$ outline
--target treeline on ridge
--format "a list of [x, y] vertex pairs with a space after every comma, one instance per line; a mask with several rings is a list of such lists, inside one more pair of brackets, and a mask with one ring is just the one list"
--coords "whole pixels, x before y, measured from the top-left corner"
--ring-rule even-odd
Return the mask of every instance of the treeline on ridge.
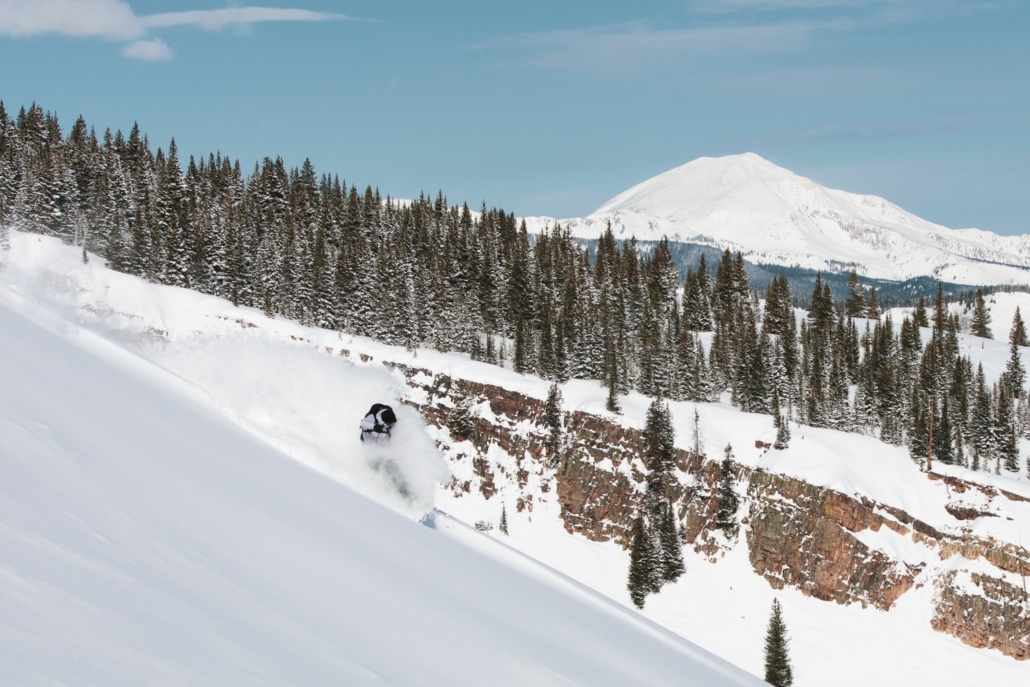
[[[403, 203], [315, 171], [310, 162], [289, 171], [281, 159], [266, 158], [245, 175], [239, 163], [217, 153], [181, 164], [174, 141], [154, 153], [139, 128], [97, 136], [80, 116], [65, 137], [56, 116], [34, 105], [10, 117], [0, 102], [0, 224], [57, 237], [104, 257], [112, 268], [160, 283], [194, 289], [281, 316], [402, 346], [466, 352], [479, 359], [559, 381], [575, 378], [597, 379], [609, 387], [609, 408], [618, 409], [618, 396], [631, 390], [677, 400], [712, 401], [726, 393], [739, 408], [816, 426], [872, 434], [891, 444], [907, 445], [915, 460], [935, 459], [982, 469], [1018, 471], [1018, 438], [1030, 429], [1019, 347], [1028, 343], [1019, 313], [1010, 337], [1012, 355], [1003, 378], [991, 385], [958, 346], [958, 317], [949, 313], [940, 288], [928, 314], [924, 302], [897, 327], [854, 278], [843, 301], [817, 276], [807, 316], [797, 321], [786, 276], [774, 278], [761, 299], [750, 283], [742, 256], [723, 252], [713, 273], [704, 259], [680, 281], [666, 240], [643, 252], [634, 241], [617, 242], [609, 229], [590, 253], [561, 226], [531, 238], [512, 212], [450, 205], [442, 194]], [[986, 312], [981, 295], [974, 308], [982, 322]], [[919, 327], [932, 330], [925, 342]]]

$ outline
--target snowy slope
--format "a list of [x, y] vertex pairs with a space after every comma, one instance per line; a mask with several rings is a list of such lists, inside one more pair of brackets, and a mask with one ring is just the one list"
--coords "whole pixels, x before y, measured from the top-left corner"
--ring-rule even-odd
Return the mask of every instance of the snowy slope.
[[[926, 275], [957, 283], [987, 284], [1030, 281], [1030, 236], [1002, 237], [982, 230], [952, 230], [922, 219], [881, 198], [829, 189], [777, 166], [752, 153], [718, 158], [701, 158], [661, 174], [616, 196], [586, 218], [561, 220], [577, 236], [596, 239], [610, 221], [617, 238], [660, 239], [705, 243], [741, 252], [752, 262], [836, 271], [854, 268], [867, 277], [897, 280]], [[527, 218], [527, 226], [536, 231], [555, 222], [549, 218]]]
[[[26, 551], [23, 539], [35, 545], [67, 529], [76, 535], [41, 550], [63, 555], [116, 580], [145, 580], [168, 603], [184, 603], [182, 596], [214, 584], [208, 575], [230, 581], [253, 562], [277, 575], [274, 598], [315, 616], [281, 613], [309, 639], [316, 634], [332, 637], [309, 652], [313, 666], [327, 657], [358, 661], [334, 642], [348, 632], [313, 609], [324, 604], [333, 618], [348, 612], [347, 577], [336, 570], [361, 565], [347, 557], [371, 557], [371, 565], [413, 564], [389, 579], [417, 586], [411, 594], [444, 595], [447, 602], [429, 607], [424, 613], [442, 612], [452, 600], [464, 620], [487, 623], [485, 633], [497, 643], [511, 642], [497, 626], [524, 630], [523, 616], [510, 609], [522, 605], [550, 646], [556, 637], [579, 636], [545, 611], [560, 593], [540, 593], [537, 585], [564, 590], [615, 617], [638, 618], [636, 612], [617, 610], [533, 561], [540, 561], [628, 608], [625, 581], [629, 555], [615, 544], [588, 541], [565, 532], [553, 491], [539, 489], [541, 477], [531, 474], [529, 482], [536, 506], [532, 513], [514, 511], [517, 483], [498, 481], [499, 494], [488, 501], [475, 489], [465, 496], [448, 489], [435, 490], [435, 504], [462, 522], [497, 521], [502, 503], [507, 503], [512, 535], [501, 543], [443, 517], [436, 531], [407, 527], [420, 506], [397, 500], [360, 456], [352, 426], [373, 399], [405, 393], [401, 379], [379, 364], [396, 361], [458, 378], [498, 385], [542, 400], [550, 383], [453, 354], [422, 350], [412, 352], [264, 316], [260, 312], [184, 290], [158, 286], [104, 269], [96, 258], [83, 266], [78, 251], [41, 236], [14, 234], [7, 270], [0, 275], [0, 301], [32, 316], [132, 373], [133, 379], [189, 399], [196, 413], [248, 445], [242, 460], [225, 451], [190, 463], [191, 472], [179, 471], [180, 454], [200, 448], [182, 444], [186, 437], [212, 432], [175, 419], [175, 440], [163, 438], [170, 427], [152, 428], [158, 448], [172, 442], [161, 472], [142, 471], [153, 482], [179, 484], [197, 469], [197, 485], [179, 495], [146, 499], [161, 507], [147, 510], [141, 529], [133, 529], [137, 514], [118, 506], [100, 528], [88, 526], [100, 517], [87, 508], [77, 509], [74, 491], [82, 486], [126, 499], [109, 485], [126, 481], [125, 489], [139, 490], [140, 482], [104, 472], [99, 486], [90, 481], [92, 473], [58, 452], [57, 456], [77, 472], [56, 469], [27, 486], [21, 481], [0, 483], [0, 504], [39, 517], [1, 517], [0, 570], [12, 570], [8, 550], [30, 572], [61, 567]], [[687, 550], [687, 575], [648, 601], [643, 615], [754, 674], [761, 674], [761, 643], [772, 597], [781, 599], [791, 635], [797, 687], [821, 685], [938, 685], [1023, 684], [1030, 680], [1030, 662], [1019, 663], [996, 652], [973, 649], [930, 629], [932, 584], [909, 591], [890, 612], [822, 602], [790, 588], [776, 592], [750, 568], [746, 547], [739, 542], [714, 562]], [[721, 404], [701, 405], [707, 455], [717, 455], [730, 440], [742, 465], [790, 475], [902, 508], [942, 531], [964, 531], [1016, 543], [1030, 541], [1030, 503], [979, 500], [976, 494], [957, 495], [918, 471], [903, 449], [887, 447], [871, 438], [797, 427], [789, 451], [765, 453], [752, 447], [754, 439], [770, 440], [774, 433], [769, 416], [746, 414]], [[418, 632], [433, 635], [429, 650], [466, 666], [464, 647], [487, 651], [459, 634], [449, 644], [423, 625], [409, 633], [393, 604], [374, 609], [389, 620], [369, 625], [377, 636], [397, 636], [417, 647], [427, 641]], [[958, 557], [942, 562], [935, 553], [886, 531], [862, 533], [870, 547], [890, 552], [900, 560], [929, 562], [924, 577], [964, 565]], [[261, 444], [238, 435], [226, 420], [311, 467], [398, 510], [404, 517], [387, 514], [380, 530], [381, 510], [336, 484], [310, 489], [291, 471], [299, 468]], [[19, 629], [32, 615], [24, 607], [42, 608], [50, 638], [58, 638], [65, 622], [63, 606], [45, 604], [30, 575], [20, 578], [29, 596], [19, 602]], [[589, 381], [573, 381], [563, 386], [566, 408], [604, 415], [606, 390]], [[962, 337], [962, 344], [994, 375], [1003, 368], [1009, 347], [1001, 342]], [[1027, 480], [939, 465], [935, 469], [1030, 497]], [[74, 406], [90, 409], [89, 422], [109, 422], [124, 415], [129, 422], [141, 422], [133, 410], [100, 405], [92, 418], [95, 393]], [[76, 413], [28, 419], [0, 438], [44, 432], [35, 422], [60, 430]], [[105, 605], [67, 581], [47, 586], [84, 603], [105, 622], [113, 622]], [[466, 586], [474, 594], [497, 594], [498, 612], [487, 615], [455, 599]], [[649, 399], [634, 393], [622, 399], [625, 425], [641, 427]], [[231, 665], [242, 666], [256, 645], [220, 625], [218, 640], [243, 657]], [[959, 523], [944, 509], [946, 503], [993, 510], [999, 517]], [[431, 489], [438, 475], [427, 455], [427, 463], [404, 466], [411, 483]], [[690, 444], [689, 421], [692, 405], [672, 404], [680, 446]], [[175, 575], [197, 582], [186, 591], [168, 589], [153, 567], [173, 564]], [[59, 379], [93, 369], [99, 363], [83, 356], [54, 371]], [[120, 461], [140, 472], [139, 457], [155, 450], [149, 445], [127, 449]], [[391, 542], [391, 553], [376, 550], [358, 534], [370, 522], [377, 528], [367, 537]], [[212, 528], [212, 520], [191, 514], [199, 502], [215, 516], [217, 535], [205, 540], [197, 530]], [[296, 563], [285, 572], [276, 554], [288, 550], [288, 561], [328, 561], [327, 568]], [[513, 458], [497, 450], [486, 458], [514, 475]], [[512, 651], [535, 656], [535, 640], [523, 637], [511, 644]], [[172, 617], [190, 619], [201, 603], [190, 595], [188, 612], [176, 606]], [[68, 502], [67, 520], [54, 523], [51, 504]], [[254, 543], [246, 525], [258, 515], [263, 539]], [[3, 395], [0, 416], [21, 412], [18, 404]], [[436, 548], [437, 537], [459, 543], [462, 554]], [[126, 610], [133, 630], [151, 627], [151, 615], [137, 620]], [[105, 547], [92, 533], [100, 532], [113, 543], [98, 553], [78, 542]], [[253, 606], [264, 602], [249, 598], [240, 611], [265, 619]], [[174, 652], [181, 653], [180, 637], [159, 632]], [[148, 648], [145, 657], [176, 666], [175, 660]], [[548, 684], [547, 679], [499, 680], [496, 684]], [[555, 608], [572, 622], [578, 617], [565, 600]], [[246, 555], [223, 550], [225, 542], [239, 539]], [[313, 588], [310, 595], [286, 589], [283, 580]], [[84, 439], [98, 442], [118, 433], [108, 428]], [[85, 621], [72, 615], [68, 625], [76, 638]], [[235, 618], [235, 596], [230, 609], [218, 606], [217, 617]], [[420, 575], [423, 559], [438, 567], [439, 574]], [[609, 645], [596, 645], [614, 660], [627, 660]], [[385, 639], [373, 647], [376, 656], [394, 649]], [[468, 460], [450, 462], [455, 475], [468, 468]], [[314, 483], [326, 485], [327, 481], [309, 471], [298, 471]], [[215, 494], [231, 506], [212, 506], [205, 494]], [[318, 684], [313, 668], [298, 683]], [[397, 680], [393, 684], [433, 684], [432, 680]], [[373, 594], [395, 594], [371, 581]], [[52, 495], [37, 484], [56, 479]], [[419, 552], [417, 565], [404, 553], [412, 547]], [[0, 332], [15, 331], [7, 318], [0, 325]], [[642, 683], [615, 672], [626, 685]], [[598, 680], [586, 679], [572, 684], [606, 684]], [[275, 486], [261, 484], [267, 470]], [[309, 504], [319, 515], [301, 516]], [[284, 636], [274, 631], [258, 623], [278, 641]], [[191, 506], [185, 514], [178, 511], [180, 500]], [[154, 603], [162, 618], [169, 607]], [[432, 430], [432, 436], [447, 439], [445, 431]], [[41, 638], [29, 649], [43, 652]], [[468, 548], [496, 562], [485, 563]], [[700, 674], [691, 666], [682, 674], [686, 676]], [[12, 455], [3, 443], [2, 461]], [[152, 391], [132, 393], [145, 400]], [[128, 659], [105, 655], [108, 662]], [[0, 606], [13, 607], [4, 595]], [[209, 590], [204, 598], [222, 598]], [[0, 665], [8, 659], [0, 647]], [[329, 524], [320, 520], [332, 511]], [[37, 506], [23, 505], [35, 497]], [[11, 369], [29, 367], [22, 361]], [[527, 596], [511, 591], [525, 588]]]
[[[0, 500], [0, 659], [4, 684], [149, 685], [303, 684], [308, 685], [755, 685], [763, 683], [628, 610], [446, 518], [433, 530], [395, 513], [295, 461], [247, 433], [178, 378], [65, 319], [5, 285], [0, 292]], [[46, 325], [42, 326], [11, 310], [12, 306]]]

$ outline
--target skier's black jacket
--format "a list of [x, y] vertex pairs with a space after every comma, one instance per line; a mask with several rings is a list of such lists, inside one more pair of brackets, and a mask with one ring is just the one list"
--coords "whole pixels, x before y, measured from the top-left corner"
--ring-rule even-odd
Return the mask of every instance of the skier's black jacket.
[[388, 405], [375, 403], [360, 423], [362, 441], [370, 440], [377, 441], [390, 439], [391, 431], [397, 420], [396, 416], [392, 408]]

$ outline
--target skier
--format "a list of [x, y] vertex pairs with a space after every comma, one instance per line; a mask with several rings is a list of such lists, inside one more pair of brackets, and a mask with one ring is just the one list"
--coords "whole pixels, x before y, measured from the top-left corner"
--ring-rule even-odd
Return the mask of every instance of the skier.
[[360, 425], [361, 431], [361, 441], [373, 441], [377, 442], [390, 440], [391, 431], [397, 420], [396, 416], [392, 408], [388, 405], [375, 403], [361, 421]]

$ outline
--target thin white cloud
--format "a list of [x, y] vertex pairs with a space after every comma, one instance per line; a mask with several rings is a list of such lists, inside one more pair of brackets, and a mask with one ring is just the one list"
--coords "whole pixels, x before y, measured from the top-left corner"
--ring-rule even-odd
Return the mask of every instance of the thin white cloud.
[[128, 4], [122, 0], [0, 0], [0, 34], [15, 37], [51, 34], [84, 37], [98, 37], [110, 40], [130, 40], [144, 34], [144, 28]]
[[231, 26], [264, 22], [287, 21], [315, 22], [348, 19], [347, 15], [299, 9], [285, 9], [261, 7], [240, 7], [214, 10], [196, 10], [164, 13], [148, 15], [141, 18], [143, 25], [149, 28], [180, 26], [195, 26], [208, 30], [218, 30]]
[[195, 27], [207, 30], [219, 30], [229, 27], [244, 27], [261, 22], [314, 22], [351, 19], [344, 14], [297, 9], [285, 9], [270, 7], [238, 7], [210, 10], [193, 10], [138, 16], [126, 0], [0, 0], [0, 36], [23, 37], [46, 35], [101, 38], [106, 40], [127, 42], [121, 53], [126, 57], [154, 61], [171, 59], [172, 51], [160, 38], [147, 38], [147, 32], [168, 27]]
[[[817, 44], [821, 37], [877, 29], [888, 26], [920, 21], [930, 14], [979, 12], [997, 8], [1009, 0], [980, 1], [968, 0], [697, 0], [689, 6], [702, 20], [685, 27], [668, 28], [641, 21], [614, 25], [507, 35], [472, 47], [510, 53], [518, 63], [550, 68], [562, 68], [606, 73], [629, 72], [658, 65], [683, 64], [702, 58], [732, 58], [761, 56], [803, 51]], [[771, 12], [767, 10], [808, 10], [804, 14]]]
[[837, 8], [846, 9], [880, 6], [902, 6], [942, 4], [942, 0], [696, 0], [689, 5], [692, 10], [703, 12], [731, 12], [745, 10], [817, 10]]
[[622, 71], [676, 61], [689, 57], [763, 55], [791, 52], [803, 48], [815, 33], [830, 31], [848, 31], [857, 28], [852, 20], [844, 18], [825, 20], [800, 21], [747, 25], [719, 25], [672, 29], [655, 28], [640, 22], [610, 26], [511, 35], [478, 47], [515, 51], [523, 54], [523, 59], [530, 64], [545, 67], [561, 67], [586, 70]]
[[122, 50], [122, 55], [129, 58], [147, 61], [166, 61], [172, 59], [172, 52], [166, 43], [158, 37], [153, 39], [136, 41], [125, 45]]

